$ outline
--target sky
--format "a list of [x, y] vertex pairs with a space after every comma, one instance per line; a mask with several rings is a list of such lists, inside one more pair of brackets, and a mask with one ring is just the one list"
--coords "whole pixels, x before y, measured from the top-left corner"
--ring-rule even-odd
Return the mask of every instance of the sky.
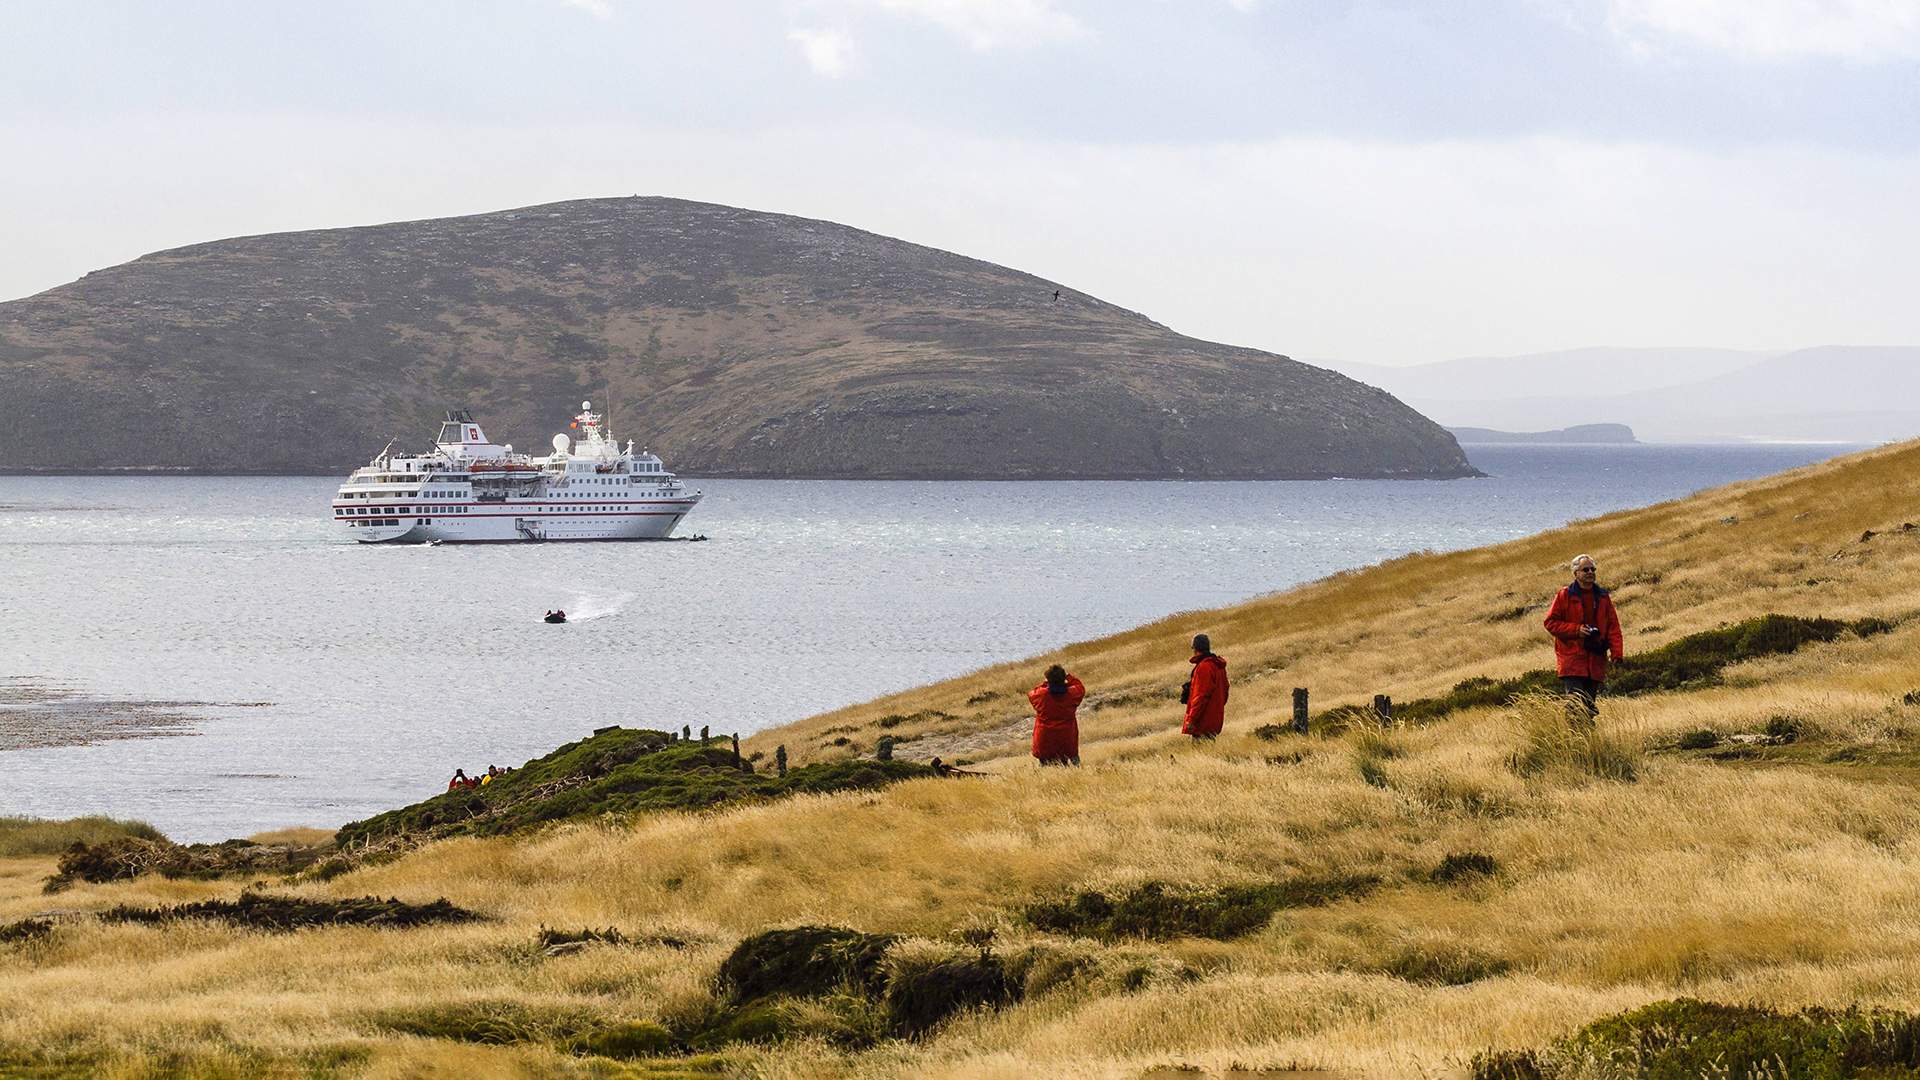
[[1825, 344], [1920, 344], [1920, 0], [529, 0], [262, 2], [0, 0], [0, 300], [26, 296], [151, 251], [228, 236], [456, 215], [590, 196], [666, 195], [822, 218], [1034, 272], [1199, 337], [1314, 359], [1400, 364], [1602, 345], [1787, 349]]

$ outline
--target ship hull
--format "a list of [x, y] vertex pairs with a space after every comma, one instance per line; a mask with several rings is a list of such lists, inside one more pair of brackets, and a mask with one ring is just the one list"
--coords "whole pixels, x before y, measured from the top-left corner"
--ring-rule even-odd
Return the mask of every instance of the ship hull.
[[697, 499], [685, 499], [670, 503], [642, 504], [619, 510], [552, 513], [516, 512], [508, 505], [468, 505], [466, 513], [452, 513], [445, 506], [430, 514], [414, 514], [380, 518], [335, 517], [360, 543], [507, 543], [648, 540], [668, 539]]

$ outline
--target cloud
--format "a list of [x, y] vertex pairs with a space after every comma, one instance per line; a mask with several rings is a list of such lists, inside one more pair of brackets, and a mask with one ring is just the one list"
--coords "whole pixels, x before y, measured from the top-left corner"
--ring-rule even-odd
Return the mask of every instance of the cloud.
[[796, 43], [810, 67], [815, 73], [828, 78], [840, 78], [849, 71], [854, 49], [853, 39], [846, 32], [839, 30], [822, 30], [796, 29], [789, 32], [788, 39]]
[[614, 9], [610, 0], [559, 0], [564, 6], [585, 12], [602, 21], [611, 20], [614, 15]]
[[1004, 48], [1028, 48], [1079, 38], [1089, 31], [1076, 17], [1057, 8], [1053, 0], [842, 0], [848, 6], [873, 7], [892, 14], [927, 21], [955, 35], [976, 51], [987, 51]]
[[1605, 22], [1608, 28], [1639, 50], [1648, 51], [1675, 44], [1701, 45], [1748, 57], [1764, 59], [1810, 56], [1862, 62], [1920, 58], [1920, 5], [1911, 0], [1605, 0]]

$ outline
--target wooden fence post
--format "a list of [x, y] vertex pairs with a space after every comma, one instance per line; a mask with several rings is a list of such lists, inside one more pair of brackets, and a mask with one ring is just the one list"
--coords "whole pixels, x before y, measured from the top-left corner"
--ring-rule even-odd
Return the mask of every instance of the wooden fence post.
[[1309, 692], [1307, 688], [1297, 687], [1292, 690], [1293, 728], [1296, 733], [1305, 734], [1309, 732], [1309, 710], [1308, 706]]
[[709, 725], [703, 725], [700, 732], [701, 741], [703, 745], [709, 741]]
[[732, 752], [734, 764], [737, 769], [740, 766], [742, 761], [739, 738], [737, 732], [731, 736], [732, 742]]
[[786, 746], [782, 744], [777, 746], [775, 754], [775, 762], [777, 775], [782, 778], [786, 777], [788, 761]]
[[1381, 694], [1374, 697], [1374, 710], [1378, 715], [1380, 725], [1383, 729], [1393, 727], [1392, 701], [1388, 695]]
[[689, 741], [691, 740], [692, 736], [690, 725], [683, 725], [682, 734], [682, 739]]

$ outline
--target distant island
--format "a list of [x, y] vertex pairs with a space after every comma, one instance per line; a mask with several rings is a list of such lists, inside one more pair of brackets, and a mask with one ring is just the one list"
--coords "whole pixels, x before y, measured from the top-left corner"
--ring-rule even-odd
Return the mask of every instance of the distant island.
[[1580, 425], [1550, 431], [1532, 432], [1510, 432], [1478, 427], [1452, 427], [1448, 429], [1461, 444], [1633, 444], [1638, 442], [1631, 427], [1624, 424], [1601, 423]]
[[1131, 479], [1447, 478], [1476, 475], [1451, 434], [1387, 392], [1284, 356], [1185, 337], [1147, 317], [1031, 274], [833, 223], [678, 199], [636, 197], [572, 201], [465, 217], [227, 239], [151, 254], [0, 308], [0, 472], [331, 473], [365, 462], [391, 439], [404, 448], [430, 440], [445, 408], [470, 408], [496, 438], [538, 448], [589, 398], [607, 414], [613, 435], [661, 453], [670, 468], [690, 477], [985, 479]]

